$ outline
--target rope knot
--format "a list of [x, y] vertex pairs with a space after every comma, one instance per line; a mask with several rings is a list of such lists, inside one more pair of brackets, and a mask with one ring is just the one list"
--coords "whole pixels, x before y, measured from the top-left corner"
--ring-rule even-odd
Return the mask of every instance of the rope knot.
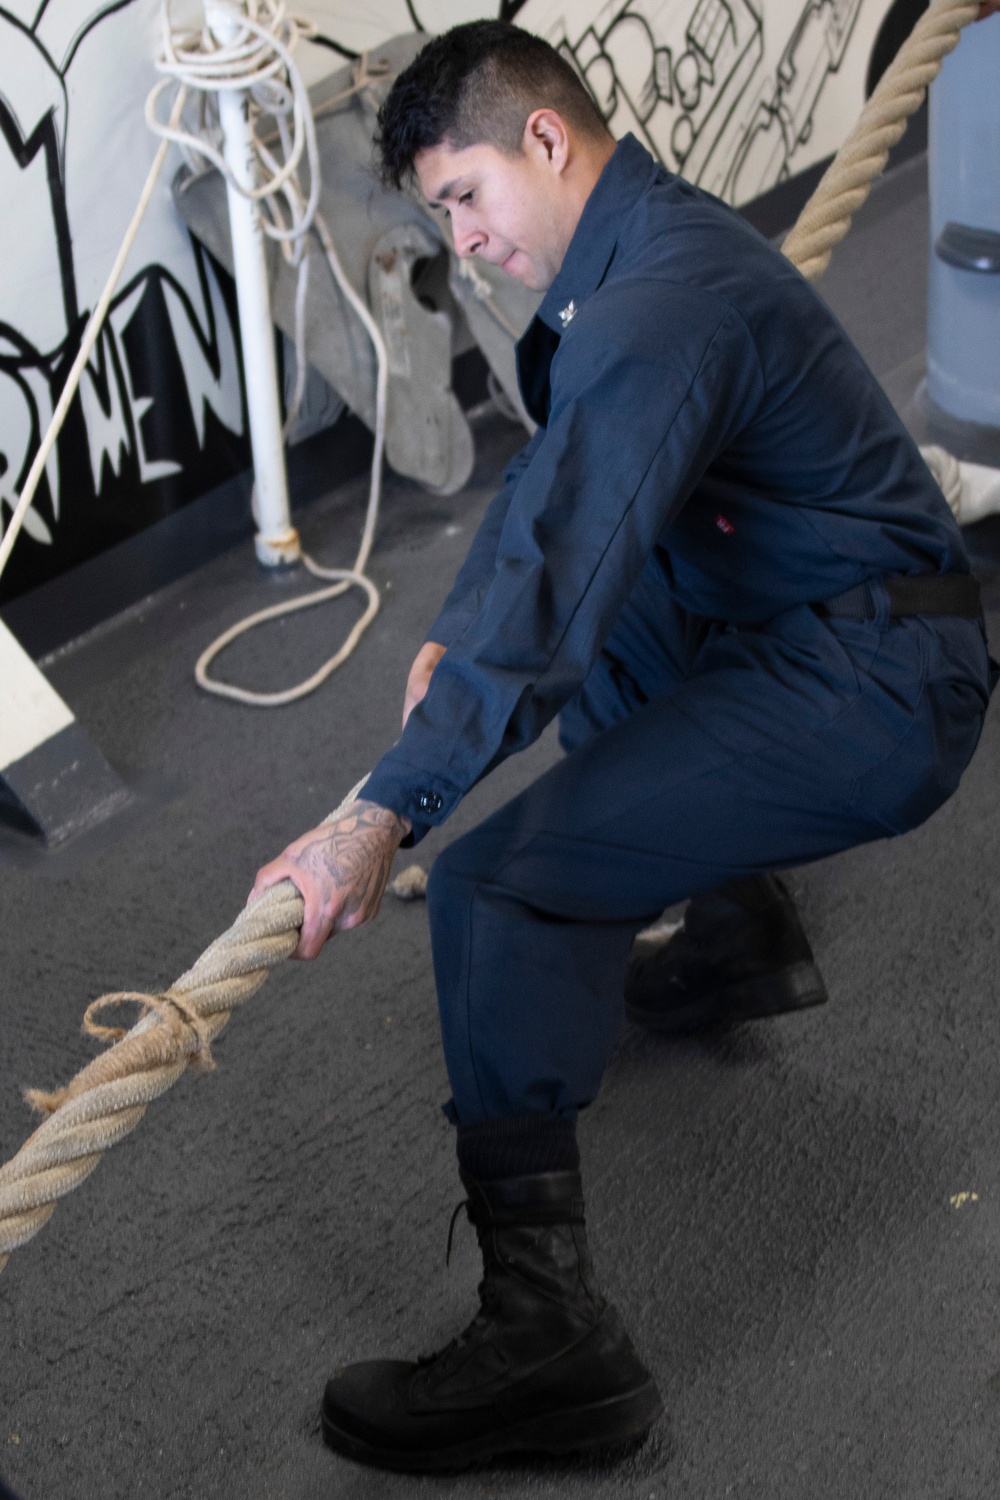
[[206, 1072], [215, 1070], [216, 1065], [211, 1053], [211, 1032], [208, 1020], [199, 1013], [183, 995], [170, 990], [158, 994], [131, 991], [117, 992], [100, 997], [88, 1006], [83, 1019], [83, 1029], [86, 1034], [113, 1043], [121, 1040], [129, 1033], [126, 1028], [100, 1024], [94, 1018], [103, 1008], [135, 1003], [143, 1009], [139, 1020], [150, 1014], [156, 1014], [164, 1025], [178, 1032], [181, 1027], [193, 1033], [197, 1048], [187, 1062], [194, 1071]]

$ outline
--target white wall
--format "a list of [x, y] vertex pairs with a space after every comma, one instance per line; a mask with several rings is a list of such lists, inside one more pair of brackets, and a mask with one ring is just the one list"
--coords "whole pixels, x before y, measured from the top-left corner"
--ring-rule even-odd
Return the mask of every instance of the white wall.
[[[9, 511], [60, 388], [60, 372], [105, 278], [155, 149], [141, 113], [158, 48], [159, 0], [0, 0], [0, 514]], [[665, 163], [734, 202], [743, 202], [833, 151], [860, 110], [871, 47], [890, 0], [525, 0], [516, 21], [559, 45], [585, 75], [618, 135], [632, 129]], [[212, 274], [199, 260], [173, 209], [166, 172], [131, 257], [113, 315], [82, 385], [79, 422], [49, 466], [49, 484], [30, 513], [20, 553], [47, 549], [54, 568], [62, 532], [76, 537], [68, 562], [87, 552], [80, 535], [112, 489], [118, 504], [144, 504], [159, 485], [197, 482], [198, 460], [210, 430], [240, 436], [243, 424], [234, 334]], [[428, 31], [498, 11], [481, 0], [306, 0], [303, 10], [326, 36], [357, 52], [419, 24]], [[188, 448], [171, 450], [148, 381], [149, 349], [136, 349], [134, 318], [149, 318], [153, 286], [165, 311], [184, 386], [169, 397], [190, 407]], [[311, 45], [302, 50], [310, 82], [343, 64], [329, 48]]]

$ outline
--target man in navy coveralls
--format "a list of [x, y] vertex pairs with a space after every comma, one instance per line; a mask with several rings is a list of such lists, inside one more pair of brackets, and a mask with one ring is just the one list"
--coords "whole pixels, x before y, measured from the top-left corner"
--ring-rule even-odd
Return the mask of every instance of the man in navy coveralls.
[[546, 43], [504, 23], [480, 22], [434, 38], [395, 83], [380, 115], [383, 171], [397, 185], [414, 169], [427, 201], [450, 214], [457, 253], [480, 256], [547, 295], [517, 349], [522, 396], [539, 429], [510, 468], [409, 678], [404, 729], [347, 817], [306, 834], [260, 872], [254, 890], [290, 876], [307, 903], [298, 956], [314, 958], [329, 935], [375, 916], [396, 848], [443, 822], [474, 783], [559, 717], [563, 760], [435, 861], [428, 892], [432, 945], [461, 1174], [486, 1265], [479, 1314], [443, 1352], [418, 1362], [377, 1360], [337, 1371], [327, 1386], [322, 1420], [328, 1443], [362, 1460], [407, 1470], [455, 1467], [509, 1450], [564, 1451], [641, 1436], [661, 1410], [655, 1385], [595, 1281], [586, 1245], [575, 1119], [597, 1094], [622, 1018], [629, 952], [636, 932], [669, 905], [690, 897], [686, 932], [629, 979], [630, 1013], [664, 1030], [791, 1009], [825, 997], [790, 898], [770, 872], [914, 828], [954, 792], [979, 737], [992, 683], [975, 582], [950, 509], [884, 394], [824, 303], [792, 267], [730, 208], [668, 173], [631, 135], [616, 144], [575, 73]]

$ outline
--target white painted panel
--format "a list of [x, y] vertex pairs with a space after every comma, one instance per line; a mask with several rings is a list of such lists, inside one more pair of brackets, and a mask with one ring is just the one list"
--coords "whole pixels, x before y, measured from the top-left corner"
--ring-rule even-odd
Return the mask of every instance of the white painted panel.
[[[526, 0], [516, 14], [516, 24], [547, 38], [584, 74], [617, 137], [632, 130], [666, 166], [733, 203], [746, 202], [836, 151], [861, 110], [872, 46], [892, 0]], [[367, 49], [417, 24], [427, 32], [498, 13], [497, 0], [299, 0], [298, 9], [314, 20], [322, 33], [347, 48]]]
[[74, 721], [74, 715], [5, 625], [0, 620], [0, 770], [21, 759]]

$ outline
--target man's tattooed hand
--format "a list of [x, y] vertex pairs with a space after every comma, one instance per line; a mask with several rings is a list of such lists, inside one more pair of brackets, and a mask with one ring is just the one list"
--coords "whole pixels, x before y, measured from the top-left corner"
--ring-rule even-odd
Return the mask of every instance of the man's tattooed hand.
[[289, 845], [279, 857], [260, 869], [247, 902], [253, 902], [265, 889], [287, 878], [293, 882], [304, 898], [305, 910], [299, 943], [292, 958], [315, 959], [329, 935], [370, 922], [377, 913], [387, 884], [393, 856], [412, 826], [407, 819], [364, 799], [357, 799], [338, 821], [314, 828]]

